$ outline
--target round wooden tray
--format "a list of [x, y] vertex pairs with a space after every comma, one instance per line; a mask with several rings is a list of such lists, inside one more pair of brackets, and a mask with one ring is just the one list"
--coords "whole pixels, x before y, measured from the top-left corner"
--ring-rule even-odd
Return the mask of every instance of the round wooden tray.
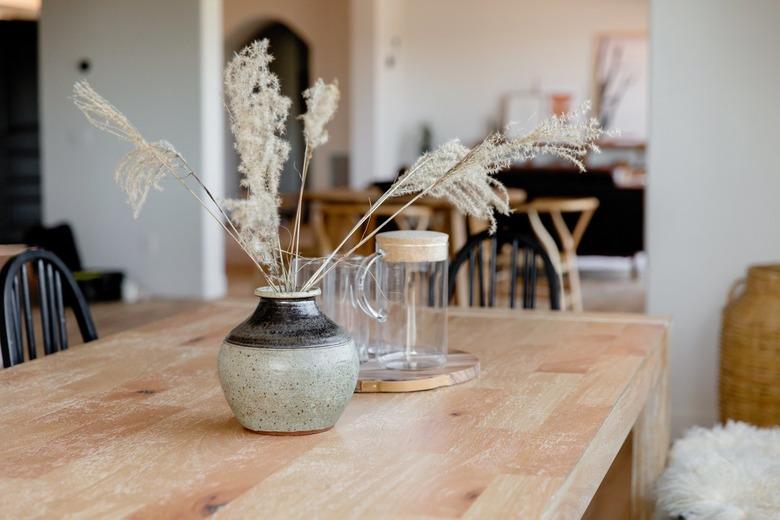
[[480, 365], [477, 357], [467, 352], [459, 351], [451, 351], [448, 355], [448, 360], [445, 366], [436, 369], [413, 371], [394, 370], [381, 368], [376, 361], [371, 360], [361, 366], [355, 393], [400, 392], [411, 392], [420, 391], [458, 384], [474, 379], [479, 375]]

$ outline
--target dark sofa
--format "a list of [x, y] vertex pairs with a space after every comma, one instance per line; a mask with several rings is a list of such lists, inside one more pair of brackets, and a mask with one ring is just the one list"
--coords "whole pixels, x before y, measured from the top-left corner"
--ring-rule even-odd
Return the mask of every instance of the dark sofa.
[[[524, 189], [529, 201], [538, 197], [596, 197], [600, 203], [584, 235], [578, 251], [579, 256], [588, 255], [630, 257], [644, 250], [644, 188], [626, 188], [617, 186], [614, 182], [611, 169], [590, 168], [585, 174], [568, 167], [523, 167], [511, 167], [496, 176], [506, 187]], [[507, 217], [499, 217], [500, 224], [525, 229], [532, 234], [528, 218], [520, 214]], [[383, 191], [388, 189], [392, 182], [376, 182], [372, 185]], [[574, 225], [578, 215], [565, 215], [565, 220], [571, 229]], [[553, 229], [550, 221], [542, 216], [549, 229]]]

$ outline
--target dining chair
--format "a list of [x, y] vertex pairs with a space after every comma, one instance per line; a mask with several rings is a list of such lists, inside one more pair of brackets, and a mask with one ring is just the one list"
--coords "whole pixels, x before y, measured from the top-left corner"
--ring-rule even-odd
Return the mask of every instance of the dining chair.
[[[553, 225], [560, 262], [559, 270], [564, 284], [563, 288], [566, 293], [565, 307], [575, 311], [583, 311], [583, 302], [579, 272], [577, 261], [577, 250], [584, 234], [595, 212], [599, 206], [599, 200], [594, 197], [567, 198], [561, 197], [539, 197], [526, 204], [534, 214], [548, 215]], [[540, 223], [539, 219], [532, 219], [532, 226], [537, 229]], [[571, 215], [572, 228], [566, 220], [566, 215]]]
[[[316, 239], [319, 255], [324, 256], [329, 254], [366, 213], [370, 207], [368, 203], [341, 202], [326, 203], [313, 201], [310, 208], [310, 222]], [[426, 206], [410, 205], [394, 218], [396, 228], [404, 230], [425, 230], [429, 227], [432, 216], [432, 210]], [[347, 242], [341, 252], [345, 252], [353, 247], [368, 233], [376, 229], [377, 220], [389, 218], [402, 209], [402, 205], [385, 203], [378, 207], [363, 226], [361, 230], [355, 233]], [[374, 248], [373, 241], [368, 241], [355, 253], [360, 254], [370, 254]]]
[[34, 318], [35, 288], [33, 284], [37, 285], [37, 302], [39, 310], [41, 337], [45, 356], [68, 348], [68, 333], [64, 309], [66, 304], [70, 305], [77, 321], [83, 341], [87, 342], [97, 339], [97, 333], [87, 303], [72, 274], [58, 257], [49, 251], [41, 249], [30, 249], [11, 258], [0, 271], [0, 348], [4, 368], [24, 362], [24, 344], [26, 339], [28, 360], [36, 359], [38, 352], [36, 342], [36, 326]]
[[[560, 277], [562, 284], [562, 301], [561, 305], [564, 310], [583, 311], [583, 300], [577, 258], [577, 250], [592, 217], [599, 205], [599, 200], [594, 197], [539, 197], [525, 203], [513, 206], [513, 213], [527, 215], [532, 230], [545, 249]], [[487, 222], [470, 219], [469, 228], [472, 233], [481, 231], [487, 227]]]
[[[522, 307], [526, 309], [536, 308], [540, 269], [546, 282], [550, 309], [561, 310], [561, 293], [559, 277], [554, 265], [544, 247], [534, 238], [508, 228], [504, 228], [491, 235], [489, 229], [472, 236], [455, 256], [450, 265], [449, 276], [449, 289], [450, 299], [454, 296], [457, 283], [467, 283], [467, 306], [495, 307], [502, 293], [498, 293], [498, 285], [502, 280], [507, 282], [508, 306], [516, 309], [518, 284], [522, 286]], [[509, 261], [499, 269], [499, 258], [507, 248]], [[465, 279], [458, 275], [463, 268], [467, 269]], [[475, 290], [478, 299], [475, 303]]]

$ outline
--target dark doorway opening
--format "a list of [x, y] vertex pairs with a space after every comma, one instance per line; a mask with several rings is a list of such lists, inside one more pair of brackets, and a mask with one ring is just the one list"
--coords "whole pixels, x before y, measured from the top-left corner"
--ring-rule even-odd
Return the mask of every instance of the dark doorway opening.
[[38, 24], [34, 21], [0, 21], [0, 243], [11, 243], [20, 242], [26, 229], [41, 222], [41, 195], [38, 96]]

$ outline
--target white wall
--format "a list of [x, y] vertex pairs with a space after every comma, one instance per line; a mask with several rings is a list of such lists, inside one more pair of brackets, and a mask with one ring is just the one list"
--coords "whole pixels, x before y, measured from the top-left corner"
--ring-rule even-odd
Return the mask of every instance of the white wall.
[[670, 357], [673, 425], [676, 434], [691, 424], [710, 424], [717, 419], [717, 381], [718, 345], [721, 311], [730, 283], [743, 275], [748, 264], [780, 261], [780, 204], [780, 170], [776, 153], [780, 107], [775, 100], [780, 87], [777, 51], [780, 47], [780, 3], [773, 0], [724, 0], [716, 3], [709, 0], [653, 0], [651, 18], [651, 124], [647, 204], [647, 233], [649, 260], [648, 312], [673, 316]]
[[378, 64], [378, 39], [376, 35], [378, 22], [376, 0], [350, 0], [350, 90], [352, 95], [348, 102], [350, 106], [350, 131], [349, 135], [350, 149], [349, 163], [350, 167], [350, 181], [352, 186], [358, 188], [368, 183], [375, 177], [373, 173], [375, 165], [377, 141], [374, 134], [377, 130], [376, 115], [377, 98], [376, 91]]
[[[168, 0], [162, 3], [154, 0], [70, 0], [66, 2], [47, 0], [42, 6], [40, 33], [40, 66], [44, 221], [50, 225], [64, 220], [72, 223], [86, 267], [120, 268], [152, 295], [214, 297], [225, 293], [223, 238], [215, 223], [207, 222], [199, 205], [174, 180], [165, 182], [165, 193], [151, 193], [138, 221], [134, 221], [124, 196], [111, 177], [118, 159], [128, 150], [128, 145], [91, 127], [69, 99], [74, 82], [85, 77], [132, 120], [149, 140], [166, 139], [174, 145], [219, 195], [222, 187], [222, 104], [219, 94], [222, 40], [220, 0]], [[88, 59], [93, 67], [86, 76], [76, 69], [80, 59]]]
[[[597, 37], [604, 33], [646, 32], [648, 20], [648, 0], [353, 0], [352, 26], [373, 27], [373, 79], [376, 91], [372, 106], [365, 106], [366, 98], [357, 99], [361, 110], [371, 110], [374, 118], [353, 119], [353, 156], [357, 168], [371, 168], [370, 172], [353, 172], [360, 178], [389, 178], [402, 163], [414, 159], [418, 150], [420, 126], [425, 122], [432, 127], [435, 145], [456, 136], [469, 143], [480, 139], [498, 123], [501, 98], [511, 91], [537, 87], [545, 92], [562, 90], [574, 93], [579, 101], [592, 97], [591, 84]], [[354, 147], [355, 140], [372, 132], [378, 140], [372, 151]], [[353, 71], [353, 79], [368, 81], [366, 73]], [[366, 89], [353, 83], [353, 92]], [[369, 46], [357, 51], [366, 54]]]
[[353, 187], [361, 188], [376, 180], [384, 180], [394, 175], [394, 170], [400, 163], [398, 152], [402, 138], [402, 128], [405, 111], [401, 103], [404, 97], [406, 82], [413, 80], [405, 76], [404, 60], [399, 60], [400, 50], [400, 35], [403, 31], [405, 4], [402, 0], [352, 0], [350, 27], [351, 31], [350, 78], [352, 97], [349, 101], [351, 106], [350, 146], [350, 179]]
[[[223, 56], [224, 51], [222, 18], [223, 12], [222, 0], [199, 0], [200, 44], [200, 103], [201, 173], [203, 181], [216, 197], [224, 197], [225, 177], [225, 149], [224, 140], [225, 114], [222, 90]], [[209, 298], [221, 297], [226, 293], [227, 287], [225, 268], [225, 236], [221, 227], [217, 225], [205, 211], [201, 211], [200, 216], [202, 229], [201, 250], [200, 254], [202, 259], [201, 274], [203, 286], [202, 295]]]

